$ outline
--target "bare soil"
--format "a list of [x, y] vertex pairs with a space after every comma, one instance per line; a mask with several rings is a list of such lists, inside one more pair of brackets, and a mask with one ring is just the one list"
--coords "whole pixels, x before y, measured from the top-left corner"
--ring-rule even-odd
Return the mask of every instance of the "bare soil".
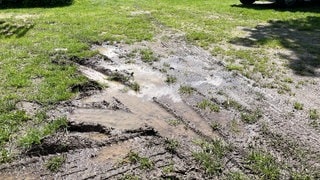
[[[69, 121], [67, 130], [45, 138], [40, 145], [35, 145], [15, 162], [0, 166], [0, 179], [129, 179], [137, 176], [142, 179], [210, 179], [227, 179], [230, 172], [240, 172], [252, 179], [260, 177], [249, 165], [246, 158], [250, 152], [257, 150], [270, 153], [281, 166], [281, 179], [290, 179], [292, 172], [310, 174], [315, 178], [319, 178], [320, 166], [320, 138], [319, 129], [310, 125], [308, 114], [308, 108], [320, 106], [318, 85], [311, 83], [303, 87], [309, 91], [297, 90], [294, 97], [283, 94], [278, 94], [276, 90], [261, 87], [261, 82], [256, 82], [234, 72], [227, 71], [223, 62], [213, 56], [207, 51], [186, 42], [184, 34], [165, 29], [150, 42], [141, 42], [129, 45], [121, 43], [108, 43], [93, 46], [92, 50], [98, 50], [100, 55], [87, 59], [72, 59], [73, 63], [77, 63], [81, 72], [90, 79], [92, 83], [74, 88], [83, 91], [76, 99], [58, 104], [49, 113], [52, 117], [66, 115]], [[208, 174], [200, 163], [195, 160], [193, 153], [201, 150], [196, 142], [201, 139], [209, 142], [218, 139], [231, 148], [222, 160], [223, 167], [217, 174]], [[56, 173], [49, 171], [45, 164], [54, 156], [63, 156], [65, 161]], [[141, 49], [150, 49], [158, 60], [151, 63], [142, 62]], [[205, 100], [219, 107], [219, 112], [212, 111], [208, 108], [204, 109], [198, 105]], [[256, 121], [248, 123], [242, 119], [245, 114], [251, 114], [260, 111]], [[38, 105], [30, 103], [23, 103], [18, 105], [32, 113]], [[306, 109], [300, 111], [293, 109], [293, 103], [297, 101], [303, 103]], [[145, 158], [146, 162], [129, 160], [133, 153]], [[189, 94], [181, 93], [181, 86], [192, 87], [193, 92]], [[168, 147], [168, 140], [177, 141], [179, 145], [173, 150]], [[141, 89], [137, 92], [129, 88], [136, 82]], [[174, 77], [174, 82], [170, 83], [166, 82], [168, 77]], [[99, 89], [98, 83], [108, 87]], [[320, 78], [313, 78], [318, 83]], [[116, 78], [120, 82], [110, 80]]]

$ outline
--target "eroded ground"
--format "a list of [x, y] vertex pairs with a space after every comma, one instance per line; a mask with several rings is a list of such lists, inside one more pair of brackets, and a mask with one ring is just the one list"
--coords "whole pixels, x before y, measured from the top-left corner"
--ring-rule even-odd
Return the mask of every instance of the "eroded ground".
[[[232, 71], [228, 71], [223, 61], [204, 50], [186, 42], [184, 34], [165, 29], [150, 42], [142, 42], [129, 45], [121, 43], [108, 43], [92, 46], [101, 54], [89, 59], [71, 59], [72, 63], [78, 64], [79, 70], [93, 82], [78, 88], [83, 91], [76, 99], [61, 103], [48, 112], [53, 116], [66, 116], [69, 122], [68, 128], [52, 136], [47, 137], [23, 155], [20, 161], [0, 166], [1, 179], [48, 179], [52, 178], [63, 179], [180, 179], [207, 179], [211, 178], [222, 179], [259, 179], [320, 178], [320, 141], [319, 126], [311, 125], [308, 116], [308, 108], [320, 107], [319, 95], [319, 78], [314, 78], [312, 83], [305, 84], [302, 89], [308, 89], [308, 93], [300, 89], [293, 90], [296, 95], [279, 94], [277, 90], [261, 86], [266, 82], [252, 80]], [[18, 106], [31, 113], [39, 106], [25, 101]], [[303, 110], [294, 107], [295, 101], [304, 104]], [[101, 84], [105, 88], [99, 88], [94, 82]]]

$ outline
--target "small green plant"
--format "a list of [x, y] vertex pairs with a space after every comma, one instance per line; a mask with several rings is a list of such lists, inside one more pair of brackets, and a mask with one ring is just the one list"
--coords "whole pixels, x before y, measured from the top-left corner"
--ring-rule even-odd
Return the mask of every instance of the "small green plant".
[[256, 123], [262, 116], [262, 111], [258, 109], [252, 112], [242, 113], [241, 114], [241, 120], [246, 123], [251, 124]]
[[172, 153], [176, 153], [177, 148], [180, 146], [179, 142], [177, 140], [171, 139], [166, 138], [165, 143], [165, 149], [170, 152]]
[[149, 169], [153, 168], [154, 164], [153, 163], [150, 159], [146, 157], [142, 157], [137, 153], [133, 151], [130, 151], [128, 155], [128, 159], [130, 163], [140, 163], [140, 168], [143, 169]]
[[208, 108], [209, 108], [211, 112], [214, 111], [214, 112], [218, 112], [220, 111], [220, 107], [209, 100], [205, 99], [204, 100], [198, 103], [197, 106], [199, 108], [204, 110]]
[[173, 84], [177, 82], [177, 78], [175, 76], [169, 75], [168, 75], [166, 80], [164, 81], [168, 84]]
[[3, 150], [1, 146], [0, 145], [1, 150], [0, 151], [0, 164], [2, 163], [6, 163], [11, 161], [12, 159], [11, 153], [7, 150], [3, 148]]
[[200, 164], [204, 169], [206, 173], [210, 175], [217, 174], [221, 173], [224, 166], [223, 159], [229, 150], [229, 148], [223, 144], [220, 140], [216, 140], [208, 142], [206, 141], [201, 141], [196, 143], [200, 146], [201, 150], [197, 152], [193, 152], [193, 156]]
[[292, 83], [293, 83], [293, 82], [292, 78], [286, 78], [282, 80], [284, 81], [282, 82]]
[[139, 177], [132, 174], [127, 174], [123, 175], [120, 179], [121, 180], [139, 180], [140, 178]]
[[248, 176], [247, 178], [246, 175], [240, 172], [231, 172], [227, 174], [227, 180], [249, 180]]
[[156, 57], [151, 49], [143, 49], [141, 50], [140, 51], [141, 59], [142, 61], [147, 63], [151, 63], [155, 61], [158, 61], [158, 58]]
[[51, 158], [46, 162], [45, 166], [46, 164], [46, 168], [52, 172], [57, 172], [62, 166], [66, 159], [64, 156], [56, 156]]
[[221, 125], [217, 122], [211, 122], [211, 125], [210, 123], [211, 128], [215, 131], [220, 129], [221, 127]]
[[124, 75], [123, 73], [116, 71], [114, 72], [112, 72], [112, 73], [108, 78], [109, 81], [115, 81], [119, 82], [124, 83], [128, 82], [130, 80], [130, 76]]
[[180, 123], [181, 125], [181, 121], [176, 119], [171, 119], [167, 121], [170, 126], [174, 126], [175, 127], [179, 125]]
[[141, 164], [140, 168], [143, 169], [152, 169], [154, 165], [153, 163], [149, 158], [145, 157], [141, 157], [139, 160], [140, 166]]
[[140, 90], [140, 85], [136, 82], [132, 82], [134, 83], [131, 83], [129, 87], [133, 90], [137, 92], [141, 91]]
[[262, 179], [269, 180], [274, 180], [279, 179], [280, 175], [280, 170], [279, 166], [276, 162], [273, 156], [264, 152], [257, 151], [253, 151], [248, 155], [247, 159], [249, 168], [256, 174], [260, 176], [261, 178]]
[[184, 94], [191, 95], [195, 90], [193, 87], [189, 86], [180, 86], [179, 91], [180, 94]]
[[168, 174], [173, 172], [174, 170], [174, 166], [172, 162], [170, 165], [166, 166], [162, 169], [163, 173]]
[[310, 109], [309, 112], [309, 118], [313, 120], [316, 120], [320, 118], [320, 116], [316, 109]]
[[130, 163], [137, 163], [139, 161], [140, 157], [138, 153], [133, 151], [130, 151], [128, 155], [128, 159]]
[[245, 108], [240, 104], [236, 101], [231, 99], [229, 99], [223, 102], [223, 104], [224, 108], [228, 109], [229, 108], [233, 108], [240, 111], [245, 110]]
[[294, 106], [293, 104], [294, 108], [294, 109], [299, 110], [303, 110], [304, 105], [303, 104], [298, 102], [294, 102]]

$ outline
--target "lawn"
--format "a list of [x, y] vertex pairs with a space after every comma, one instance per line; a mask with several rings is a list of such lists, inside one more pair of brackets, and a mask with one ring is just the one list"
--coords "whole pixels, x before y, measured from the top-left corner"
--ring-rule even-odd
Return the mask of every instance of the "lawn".
[[[238, 71], [244, 75], [257, 81], [262, 78], [275, 78], [279, 69], [286, 68], [299, 75], [311, 77], [315, 75], [315, 70], [320, 67], [319, 57], [320, 39], [320, 17], [318, 5], [291, 9], [280, 9], [272, 5], [259, 4], [255, 6], [245, 7], [241, 5], [238, 0], [227, 0], [221, 1], [205, 0], [76, 0], [72, 5], [63, 7], [41, 8], [4, 8], [0, 9], [0, 106], [0, 162], [9, 161], [18, 148], [23, 150], [43, 136], [52, 132], [65, 123], [55, 124], [47, 120], [44, 112], [59, 102], [73, 98], [78, 93], [71, 90], [74, 85], [85, 83], [87, 79], [78, 72], [76, 66], [71, 63], [64, 64], [59, 62], [75, 57], [83, 58], [92, 56], [97, 53], [91, 50], [91, 44], [99, 44], [105, 41], [131, 43], [146, 40], [150, 40], [161, 31], [159, 24], [167, 28], [184, 33], [188, 41], [210, 51], [215, 56], [224, 60], [229, 70]], [[305, 68], [299, 65], [300, 61], [292, 61], [287, 57], [278, 57], [282, 62], [275, 62], [274, 57], [269, 55], [279, 49], [290, 51], [299, 59], [303, 59], [305, 52], [311, 57]], [[34, 102], [42, 106], [41, 111], [31, 115], [17, 109], [16, 104], [22, 101]], [[273, 83], [278, 84], [279, 90], [287, 91], [283, 84], [287, 77], [283, 74]], [[37, 138], [26, 141], [30, 135]], [[248, 48], [239, 48], [240, 45]]]

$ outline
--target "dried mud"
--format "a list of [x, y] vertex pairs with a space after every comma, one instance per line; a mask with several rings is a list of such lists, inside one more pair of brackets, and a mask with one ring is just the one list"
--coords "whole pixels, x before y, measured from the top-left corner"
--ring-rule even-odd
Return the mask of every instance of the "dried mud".
[[[105, 44], [93, 46], [92, 50], [98, 50], [101, 55], [88, 59], [73, 58], [72, 61], [78, 65], [81, 72], [90, 79], [89, 83], [72, 87], [72, 91], [80, 91], [82, 95], [71, 101], [60, 103], [50, 113], [55, 116], [64, 115], [70, 120], [67, 130], [43, 139], [40, 145], [35, 145], [21, 157], [19, 161], [0, 166], [0, 179], [52, 179], [128, 179], [136, 177], [143, 179], [228, 179], [231, 172], [239, 172], [246, 175], [249, 179], [256, 179], [260, 177], [248, 164], [247, 157], [252, 151], [261, 151], [271, 154], [282, 167], [279, 179], [290, 179], [293, 173], [308, 174], [313, 178], [319, 178], [320, 166], [320, 131], [310, 126], [306, 117], [302, 112], [294, 111], [286, 95], [279, 94], [274, 90], [260, 87], [259, 83], [232, 72], [226, 70], [223, 62], [211, 56], [209, 52], [186, 42], [183, 34], [165, 30], [150, 42], [141, 42], [130, 45], [120, 43], [115, 45]], [[201, 152], [196, 142], [202, 139], [209, 142], [219, 140], [231, 148], [221, 160], [222, 168], [214, 174], [208, 174], [194, 156], [194, 152]], [[54, 156], [62, 156], [66, 159], [57, 172], [50, 172], [45, 165]], [[141, 49], [150, 49], [158, 59], [151, 63], [142, 62]], [[242, 120], [244, 115], [254, 114], [258, 109], [260, 113], [255, 121], [249, 123]], [[302, 99], [294, 99], [290, 101], [301, 100], [308, 106], [320, 105], [319, 99], [314, 99], [310, 104]], [[205, 101], [219, 109], [210, 111], [210, 106], [202, 108], [199, 104]], [[31, 110], [38, 107], [22, 102], [19, 107]], [[192, 87], [192, 92], [188, 94], [181, 93], [181, 86]], [[178, 146], [173, 150], [168, 147], [168, 142], [178, 142]], [[134, 82], [139, 84], [139, 92], [129, 88]], [[129, 160], [133, 153], [138, 154], [141, 161]], [[174, 77], [175, 82], [170, 83], [166, 82], [168, 77]], [[319, 91], [313, 90], [313, 97], [320, 97]], [[297, 94], [296, 98], [302, 98], [303, 94]]]

